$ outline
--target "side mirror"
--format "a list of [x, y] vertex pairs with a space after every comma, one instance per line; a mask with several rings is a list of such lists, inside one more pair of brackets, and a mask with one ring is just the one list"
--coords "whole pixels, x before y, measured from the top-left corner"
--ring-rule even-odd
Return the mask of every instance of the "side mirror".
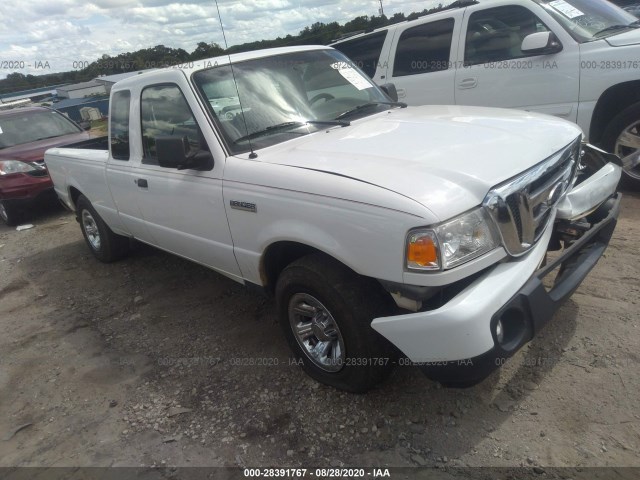
[[562, 44], [552, 32], [537, 32], [529, 35], [524, 38], [521, 45], [521, 52], [527, 54], [541, 54], [539, 55], [559, 53], [563, 48]]
[[389, 83], [385, 84], [379, 86], [387, 95], [392, 101], [397, 102], [398, 100], [398, 93], [396, 87], [393, 83]]
[[191, 150], [189, 144], [187, 136], [180, 137], [170, 136], [156, 137], [156, 150], [158, 159], [158, 163], [161, 167], [182, 170], [186, 169], [201, 170], [211, 170], [214, 164], [212, 154], [208, 151], [199, 149], [194, 151]]

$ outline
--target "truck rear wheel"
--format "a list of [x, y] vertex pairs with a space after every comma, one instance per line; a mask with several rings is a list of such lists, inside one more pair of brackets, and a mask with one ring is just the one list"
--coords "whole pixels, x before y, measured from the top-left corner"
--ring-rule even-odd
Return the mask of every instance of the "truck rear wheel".
[[20, 219], [20, 213], [13, 205], [8, 202], [4, 201], [0, 201], [0, 217], [5, 224], [9, 226], [13, 226], [19, 223]]
[[[640, 101], [628, 107], [613, 118], [604, 131], [603, 136], [602, 144], [605, 150], [609, 151], [623, 158], [634, 153], [640, 149]], [[624, 171], [624, 178], [627, 184], [635, 189], [640, 189], [640, 164], [633, 169]]]
[[317, 381], [345, 391], [360, 393], [365, 392], [387, 377], [393, 369], [396, 356], [394, 348], [369, 325], [375, 317], [391, 313], [393, 304], [375, 280], [362, 278], [332, 258], [321, 254], [312, 254], [297, 260], [284, 269], [277, 282], [276, 293], [280, 322], [290, 347], [306, 373]]
[[115, 234], [104, 222], [98, 214], [87, 198], [81, 195], [77, 201], [77, 213], [82, 232], [86, 242], [94, 256], [103, 262], [108, 263], [112, 262], [124, 257], [128, 253], [129, 247], [129, 238]]

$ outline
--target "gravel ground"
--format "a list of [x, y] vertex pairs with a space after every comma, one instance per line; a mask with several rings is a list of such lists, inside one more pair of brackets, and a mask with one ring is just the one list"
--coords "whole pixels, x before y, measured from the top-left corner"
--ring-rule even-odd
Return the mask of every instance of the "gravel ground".
[[457, 466], [534, 467], [537, 474], [552, 466], [640, 466], [640, 377], [639, 320], [640, 264], [637, 259], [640, 230], [640, 194], [626, 194], [617, 231], [604, 258], [540, 336], [482, 384], [467, 390], [446, 389], [428, 380], [414, 367], [401, 367], [380, 387], [365, 395], [346, 394], [310, 381], [292, 361], [276, 321], [273, 303], [204, 268], [145, 246], [137, 246], [129, 258], [111, 265], [100, 264], [90, 254], [72, 215], [58, 210], [40, 213], [30, 220], [36, 228], [20, 231], [0, 225], [0, 466], [288, 466], [292, 467], [383, 466], [437, 466], [444, 470]]

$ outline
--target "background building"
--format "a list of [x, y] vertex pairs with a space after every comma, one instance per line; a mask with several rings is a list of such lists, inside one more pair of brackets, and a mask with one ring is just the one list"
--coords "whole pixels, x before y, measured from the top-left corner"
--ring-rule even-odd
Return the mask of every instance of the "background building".
[[95, 95], [99, 96], [106, 95], [107, 91], [104, 84], [97, 82], [95, 79], [90, 81], [60, 87], [56, 89], [58, 97], [64, 99], [77, 99]]

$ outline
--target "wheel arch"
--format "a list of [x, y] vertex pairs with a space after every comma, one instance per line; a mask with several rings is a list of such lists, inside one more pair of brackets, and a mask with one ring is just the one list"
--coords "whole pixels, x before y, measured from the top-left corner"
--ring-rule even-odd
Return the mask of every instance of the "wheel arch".
[[276, 285], [278, 278], [284, 269], [293, 262], [305, 256], [310, 255], [315, 253], [320, 254], [352, 271], [357, 275], [368, 278], [360, 274], [342, 260], [331, 254], [318, 248], [299, 241], [283, 240], [272, 242], [264, 251], [260, 260], [260, 275], [263, 285], [264, 290], [270, 295], [274, 294]]
[[260, 260], [260, 274], [265, 290], [270, 294], [274, 293], [277, 280], [280, 274], [288, 265], [302, 257], [314, 253], [320, 253], [332, 257], [318, 248], [296, 241], [280, 240], [270, 244], [264, 251]]
[[595, 107], [590, 126], [589, 137], [589, 141], [594, 144], [600, 144], [607, 126], [616, 115], [622, 111], [635, 103], [640, 102], [640, 80], [636, 80], [617, 84], [607, 89], [599, 98]]
[[78, 199], [83, 193], [77, 188], [73, 186], [69, 186], [69, 198], [74, 209], [78, 208], [77, 207], [77, 203]]

